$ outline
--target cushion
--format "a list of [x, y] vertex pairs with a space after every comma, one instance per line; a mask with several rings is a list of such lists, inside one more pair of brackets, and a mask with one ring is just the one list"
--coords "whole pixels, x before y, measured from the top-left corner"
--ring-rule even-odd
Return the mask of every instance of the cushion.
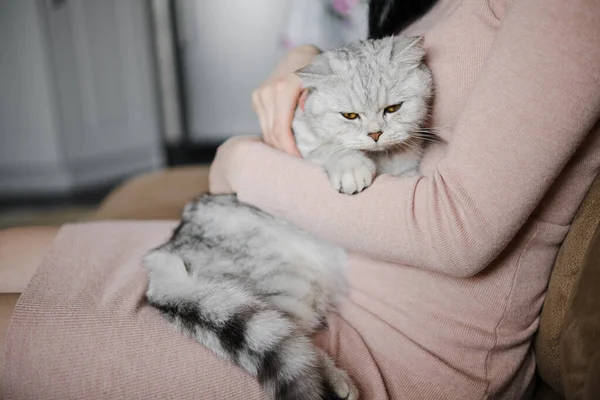
[[128, 180], [111, 192], [90, 219], [95, 220], [111, 220], [126, 219], [130, 220], [147, 219], [179, 219], [185, 204], [200, 193], [208, 191], [208, 180], [209, 170], [208, 166], [195, 165], [172, 168], [163, 171], [141, 175]]
[[565, 394], [568, 399], [576, 399], [595, 400], [600, 398], [600, 291], [598, 287], [600, 283], [600, 226], [598, 226], [587, 253], [576, 289], [571, 294], [565, 315], [562, 337], [560, 341], [561, 369], [561, 375]]
[[[590, 377], [586, 380], [585, 374], [589, 373], [593, 363], [592, 357], [598, 357], [598, 352], [592, 349], [600, 347], [598, 332], [600, 325], [600, 292], [597, 288], [600, 277], [599, 262], [600, 235], [598, 232], [600, 224], [600, 179], [597, 178], [584, 200], [574, 219], [570, 230], [558, 254], [549, 285], [541, 315], [539, 331], [534, 342], [539, 376], [557, 392], [570, 399], [573, 390], [583, 390], [584, 385], [591, 384]], [[600, 376], [599, 369], [596, 376]]]

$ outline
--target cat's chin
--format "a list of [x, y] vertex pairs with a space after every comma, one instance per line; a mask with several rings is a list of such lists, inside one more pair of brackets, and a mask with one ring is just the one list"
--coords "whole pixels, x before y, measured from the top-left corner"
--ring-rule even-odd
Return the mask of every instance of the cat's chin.
[[378, 144], [371, 146], [358, 149], [356, 150], [361, 150], [366, 152], [375, 153], [395, 151], [399, 151], [408, 150], [409, 148], [408, 143], [399, 142], [398, 143], [394, 143]]
[[393, 147], [389, 147], [385, 146], [387, 147], [376, 147], [362, 148], [359, 150], [369, 153], [379, 153], [388, 151], [392, 150]]

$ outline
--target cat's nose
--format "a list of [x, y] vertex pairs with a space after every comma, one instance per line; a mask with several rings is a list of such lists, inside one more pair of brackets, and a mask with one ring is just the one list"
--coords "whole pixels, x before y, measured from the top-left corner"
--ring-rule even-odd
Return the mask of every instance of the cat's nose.
[[382, 132], [380, 131], [376, 132], [373, 132], [368, 134], [368, 136], [372, 138], [375, 142], [377, 142], [379, 138], [382, 134]]

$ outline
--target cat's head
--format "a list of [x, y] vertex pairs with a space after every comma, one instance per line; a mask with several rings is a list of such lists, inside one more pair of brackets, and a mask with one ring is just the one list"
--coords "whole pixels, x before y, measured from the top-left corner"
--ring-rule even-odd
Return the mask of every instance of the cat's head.
[[425, 54], [421, 38], [401, 36], [395, 36], [377, 40], [362, 41], [340, 49], [322, 53], [314, 59], [312, 63], [296, 72], [309, 92], [304, 107], [306, 120], [312, 131], [322, 139], [348, 148], [372, 151], [386, 150], [405, 143], [416, 137], [426, 118], [429, 99], [432, 93], [432, 79], [430, 71], [424, 64]]

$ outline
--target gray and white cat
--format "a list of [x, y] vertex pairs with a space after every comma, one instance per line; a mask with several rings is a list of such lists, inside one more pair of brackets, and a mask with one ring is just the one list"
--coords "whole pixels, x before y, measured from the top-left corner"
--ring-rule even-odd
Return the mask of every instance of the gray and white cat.
[[[289, 223], [241, 202], [233, 195], [204, 195], [186, 205], [181, 221], [169, 241], [146, 255], [143, 262], [148, 274], [147, 296], [149, 303], [163, 312], [179, 329], [223, 358], [234, 363], [256, 378], [273, 399], [358, 399], [358, 392], [347, 373], [336, 367], [330, 357], [311, 342], [311, 335], [325, 326], [327, 317], [345, 293], [345, 275], [346, 253], [342, 248], [317, 238]], [[426, 115], [427, 101], [431, 92], [431, 77], [423, 62], [422, 42], [413, 38], [395, 37], [374, 41], [366, 41], [320, 55], [312, 64], [297, 72], [309, 90], [303, 109], [297, 111], [293, 125], [298, 146], [304, 157], [323, 166], [336, 190], [349, 194], [359, 192], [370, 185], [376, 173], [414, 173], [418, 165], [421, 146], [420, 128]]]
[[334, 51], [322, 53], [308, 66], [296, 72], [309, 92], [303, 107], [298, 107], [292, 124], [298, 149], [304, 157], [323, 166], [333, 187], [342, 193], [355, 194], [370, 186], [376, 174], [417, 175], [423, 143], [429, 136], [422, 131], [432, 91], [432, 79], [430, 71], [423, 62], [424, 52], [421, 38], [398, 36], [357, 43]]

